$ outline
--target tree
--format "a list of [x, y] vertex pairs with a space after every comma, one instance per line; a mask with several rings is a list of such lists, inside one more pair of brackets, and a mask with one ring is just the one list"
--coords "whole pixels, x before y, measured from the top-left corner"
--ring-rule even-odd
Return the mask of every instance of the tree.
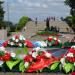
[[70, 13], [72, 16], [75, 16], [75, 0], [65, 0], [65, 4], [69, 6], [71, 8]]
[[3, 2], [4, 1], [0, 1], [0, 28], [3, 27], [4, 27], [3, 21], [4, 19], [4, 11], [2, 6]]
[[25, 16], [21, 17], [21, 19], [19, 21], [18, 26], [18, 30], [22, 29], [26, 24], [29, 20], [30, 19], [26, 16]]
[[[71, 26], [73, 28], [73, 30], [75, 30], [75, 0], [65, 0], [65, 4], [68, 5], [71, 9], [70, 9], [70, 13], [72, 17], [70, 18], [69, 22], [70, 22]], [[69, 18], [68, 18], [69, 19]], [[71, 22], [70, 21], [71, 21]]]

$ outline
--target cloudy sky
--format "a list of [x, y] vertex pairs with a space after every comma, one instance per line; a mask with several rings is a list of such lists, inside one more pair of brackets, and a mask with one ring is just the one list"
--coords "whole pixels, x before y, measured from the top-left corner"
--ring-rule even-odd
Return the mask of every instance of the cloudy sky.
[[36, 17], [40, 20], [41, 20], [49, 16], [51, 16], [62, 17], [60, 16], [64, 17], [70, 14], [69, 13], [70, 8], [64, 4], [64, 0], [4, 0], [4, 10], [6, 11], [5, 16], [5, 20], [8, 20], [8, 8], [9, 10], [9, 20], [13, 22], [18, 22], [21, 17], [25, 15], [25, 16], [29, 16], [31, 18], [35, 18]]

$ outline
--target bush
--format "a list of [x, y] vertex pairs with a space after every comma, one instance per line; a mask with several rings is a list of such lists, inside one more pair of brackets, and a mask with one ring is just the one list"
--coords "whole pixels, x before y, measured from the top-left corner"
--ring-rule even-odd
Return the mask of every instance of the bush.
[[67, 16], [65, 19], [66, 23], [75, 31], [75, 16]]
[[72, 23], [72, 16], [67, 16], [65, 19], [65, 20], [70, 26]]
[[19, 21], [17, 29], [19, 30], [23, 28], [29, 20], [29, 18], [25, 16], [23, 16]]

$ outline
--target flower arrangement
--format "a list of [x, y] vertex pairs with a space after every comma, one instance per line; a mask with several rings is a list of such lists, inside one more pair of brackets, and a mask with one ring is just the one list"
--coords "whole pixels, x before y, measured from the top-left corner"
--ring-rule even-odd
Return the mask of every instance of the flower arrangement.
[[61, 47], [62, 46], [62, 42], [58, 39], [58, 37], [53, 36], [49, 36], [46, 41], [47, 45], [50, 46], [60, 46]]
[[50, 35], [55, 36], [59, 36], [61, 35], [57, 32], [49, 31], [41, 31], [36, 33], [39, 35], [44, 36], [49, 36]]
[[52, 54], [38, 47], [39, 48], [36, 48], [26, 56], [24, 58], [24, 65], [26, 69], [26, 72], [33, 72], [41, 70], [51, 65], [53, 62], [58, 61], [58, 59], [52, 56]]
[[11, 52], [12, 53], [7, 52], [4, 47], [0, 47], [0, 66], [2, 67], [5, 62], [5, 66], [6, 64], [8, 68], [12, 71], [13, 67], [16, 67], [17, 66], [18, 71], [23, 72], [34, 72], [42, 70], [45, 68], [47, 68], [53, 63], [59, 60], [59, 59], [53, 56], [51, 55], [53, 54], [46, 51], [45, 50], [38, 47], [33, 49], [32, 51], [26, 54], [25, 54], [24, 58], [21, 58], [20, 60], [19, 56], [18, 58], [16, 54]]
[[[8, 65], [6, 66], [10, 69], [8, 70], [11, 71], [14, 69], [17, 69], [18, 72], [56, 72], [60, 71], [58, 72], [62, 71], [63, 72], [64, 71], [66, 73], [71, 73], [72, 71], [72, 75], [74, 75], [75, 74], [74, 70], [75, 72], [75, 46], [73, 46], [69, 49], [68, 50], [64, 55], [62, 58], [58, 58], [53, 56], [51, 52], [48, 52], [42, 48], [38, 47], [37, 48], [33, 48], [33, 50], [28, 52], [27, 53], [28, 49], [25, 53], [23, 57], [22, 55], [22, 58], [19, 58], [16, 53], [6, 51], [4, 47], [0, 47], [0, 67], [3, 67], [3, 65]], [[5, 70], [5, 67], [4, 68]]]
[[15, 53], [6, 51], [4, 47], [2, 47], [4, 46], [0, 47], [0, 67], [2, 67], [5, 62], [6, 62], [8, 66], [8, 63], [7, 62], [12, 61], [16, 61], [16, 54]]
[[6, 51], [4, 47], [0, 47], [0, 61], [3, 62], [1, 61], [6, 61], [10, 60], [11, 55], [10, 54], [10, 53]]
[[21, 47], [26, 46], [26, 43], [23, 42], [26, 40], [22, 35], [16, 35], [12, 37], [11, 37], [9, 41], [8, 40], [8, 45], [11, 46]]
[[33, 45], [30, 41], [25, 39], [22, 35], [15, 35], [13, 36], [9, 39], [5, 41], [2, 45], [2, 46], [7, 47], [5, 46], [12, 47], [25, 47], [25, 46], [29, 47], [33, 47]]
[[62, 64], [63, 70], [67, 73], [68, 73], [72, 71], [75, 71], [75, 46], [73, 46], [69, 49], [68, 50], [64, 56], [63, 57], [62, 59], [61, 57], [61, 61], [60, 59], [61, 62], [61, 66]]

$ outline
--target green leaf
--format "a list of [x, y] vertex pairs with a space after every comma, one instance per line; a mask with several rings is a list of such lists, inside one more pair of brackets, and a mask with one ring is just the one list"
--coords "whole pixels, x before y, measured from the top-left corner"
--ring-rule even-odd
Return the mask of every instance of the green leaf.
[[16, 55], [17, 55], [21, 54], [21, 50], [16, 50]]
[[55, 40], [53, 40], [52, 39], [51, 44], [54, 44], [55, 42]]
[[27, 55], [28, 53], [28, 48], [26, 47], [24, 47], [24, 54]]
[[73, 68], [73, 64], [69, 63], [68, 63], [66, 64], [65, 64], [64, 68], [63, 68], [66, 73], [70, 72]]
[[55, 70], [58, 66], [60, 62], [56, 62], [52, 64], [50, 68], [50, 70]]
[[13, 67], [17, 65], [20, 61], [21, 60], [17, 60], [15, 61], [7, 61], [6, 63], [10, 70], [12, 70]]
[[23, 72], [25, 71], [24, 62], [22, 61], [19, 66], [19, 70]]
[[43, 69], [39, 70], [41, 74], [42, 70]]
[[2, 51], [0, 51], [0, 56], [3, 56], [5, 53]]

